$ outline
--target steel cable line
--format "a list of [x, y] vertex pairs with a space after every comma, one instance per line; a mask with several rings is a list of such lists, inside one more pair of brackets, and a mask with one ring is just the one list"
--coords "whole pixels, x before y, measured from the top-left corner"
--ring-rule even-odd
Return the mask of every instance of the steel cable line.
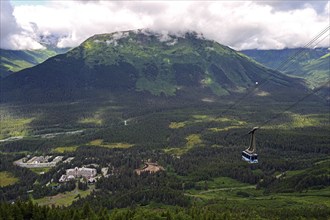
[[[308, 48], [309, 47], [326, 33], [330, 30], [330, 26], [328, 26], [319, 33], [302, 48], [280, 64], [275, 70], [279, 71], [280, 70], [285, 70], [288, 68], [287, 64], [289, 64], [293, 59], [298, 58], [303, 55], [303, 54]], [[265, 80], [258, 84], [258, 86], [253, 87], [250, 91], [246, 93], [240, 98], [219, 115], [215, 117], [218, 117], [226, 113], [237, 105], [244, 100], [257, 89], [266, 84], [272, 76], [273, 75], [268, 76]], [[315, 93], [321, 89], [321, 87], [316, 91], [314, 90], [305, 97], [304, 97], [293, 104], [295, 105], [302, 101], [306, 98]], [[326, 35], [326, 36], [316, 43], [314, 46], [318, 45], [321, 42], [329, 35]], [[85, 127], [85, 129], [91, 129], [89, 128], [91, 127]], [[210, 124], [213, 122], [211, 121], [208, 123]], [[95, 128], [94, 126], [90, 128]], [[208, 125], [206, 125], [207, 129]], [[288, 109], [284, 110], [287, 111]], [[145, 115], [140, 115], [143, 116]], [[122, 123], [121, 121], [120, 124]]]
[[[318, 34], [302, 48], [286, 60], [280, 63], [278, 67], [273, 70], [278, 71], [284, 71], [288, 68], [287, 64], [289, 64], [294, 58], [298, 58], [302, 56], [303, 54], [307, 49], [309, 47], [316, 41], [321, 37], [327, 32], [330, 30], [330, 26], [328, 26], [324, 29]], [[228, 113], [227, 112], [238, 104], [242, 101], [246, 99], [249, 95], [253, 93], [259, 88], [265, 85], [266, 85], [271, 78], [273, 76], [271, 75], [268, 77], [256, 86], [254, 87], [235, 102], [231, 105], [224, 111], [220, 114]], [[315, 44], [315, 46], [325, 39], [325, 38]], [[327, 34], [326, 37], [328, 36]]]
[[329, 38], [328, 41], [329, 39], [329, 43], [328, 47], [330, 44], [330, 31], [327, 35], [326, 34], [324, 38], [323, 38], [319, 41], [318, 41], [314, 47], [315, 49], [316, 45], [318, 45], [319, 44], [327, 38]]
[[[286, 60], [281, 63], [275, 70], [282, 71], [286, 70], [287, 69], [286, 65], [290, 63], [293, 59], [299, 56], [309, 47], [316, 41], [326, 33], [330, 30], [330, 25], [324, 29], [310, 41], [303, 47], [301, 49], [291, 56]], [[319, 42], [315, 45], [316, 46]], [[326, 36], [328, 36], [327, 34]]]
[[[328, 26], [324, 29], [310, 41], [302, 48], [293, 55], [288, 58], [287, 60], [282, 62], [275, 70], [279, 70], [286, 66], [289, 63], [295, 58], [299, 56], [311, 45], [321, 37], [328, 31], [330, 30], [330, 26]], [[245, 93], [244, 95], [231, 105], [224, 111], [219, 115], [221, 115], [226, 113], [237, 105], [256, 90], [257, 89], [266, 84], [272, 76], [271, 74], [270, 76], [256, 86], [252, 88], [249, 92]], [[97, 127], [85, 127], [82, 129], [94, 129]], [[40, 127], [45, 127], [41, 125], [33, 128], [37, 129]], [[317, 42], [316, 46], [318, 44], [325, 39], [324, 37], [321, 41]], [[0, 94], [1, 92], [1, 85], [0, 87]], [[0, 81], [2, 85], [2, 80], [0, 80]], [[284, 71], [286, 69], [285, 67]]]
[[299, 104], [301, 102], [309, 97], [314, 94], [318, 92], [325, 87], [330, 85], [330, 80], [327, 81], [327, 82], [323, 84], [319, 87], [313, 90], [309, 93], [292, 104], [279, 113], [278, 113], [258, 126], [259, 127], [265, 126], [267, 124], [276, 119], [286, 112], [287, 111]]
[[[322, 89], [328, 87], [326, 86], [330, 87], [330, 80], [327, 81], [327, 82], [323, 84], [319, 87], [313, 90], [295, 102], [286, 108], [284, 109], [280, 112], [276, 114], [272, 117], [271, 118], [266, 120], [257, 126], [255, 127], [261, 128], [266, 125], [278, 118], [286, 112], [298, 105], [298, 104], [306, 99], [312, 95], [313, 95], [318, 92]], [[235, 138], [233, 142], [234, 142], [237, 140], [242, 138], [243, 137], [248, 135], [248, 133], [242, 135], [237, 138]]]
[[[325, 38], [329, 36], [329, 34], [328, 34], [319, 41], [317, 42], [316, 41], [319, 39], [326, 33], [330, 30], [330, 26], [328, 26], [324, 29], [318, 34], [302, 48], [280, 64], [275, 70], [279, 71], [280, 70], [284, 71], [285, 70], [289, 67], [288, 65], [293, 59], [301, 57], [308, 48], [309, 47], [315, 42], [316, 42], [314, 46], [314, 47], [324, 40]], [[322, 84], [322, 86], [318, 87], [318, 88], [311, 91], [306, 95], [298, 100], [288, 107], [279, 113], [262, 123], [259, 127], [263, 126], [269, 123], [277, 118], [287, 111], [299, 104], [302, 101], [321, 90], [323, 88], [328, 84], [330, 83], [330, 81], [325, 82], [327, 83]], [[268, 77], [257, 86], [252, 88], [249, 92], [245, 93], [244, 95], [222, 112], [216, 118], [226, 113], [231, 109], [232, 109], [244, 100], [251, 94], [253, 93], [259, 88], [267, 83], [272, 76], [271, 74], [269, 77]], [[234, 142], [249, 134], [244, 134], [233, 140], [233, 142]], [[212, 122], [209, 122], [201, 132], [205, 131]]]
[[[295, 102], [289, 106], [279, 113], [275, 114], [274, 116], [260, 124], [259, 126], [255, 127], [254, 128], [252, 131], [256, 129], [261, 128], [266, 125], [275, 120], [281, 116], [289, 110], [297, 106], [298, 104], [312, 95], [318, 92], [322, 89], [328, 87], [330, 88], [330, 80], [327, 81], [327, 82], [323, 84], [319, 87], [313, 90]], [[248, 150], [244, 150], [243, 152], [242, 150], [242, 158], [250, 163], [258, 163], [257, 159], [257, 155], [254, 151], [254, 154], [249, 155], [245, 155], [249, 152], [245, 152]], [[251, 133], [251, 131], [248, 133], [246, 133], [235, 138], [230, 141], [234, 143]], [[252, 144], [253, 137], [253, 133], [252, 134], [251, 144]], [[253, 151], [255, 150], [255, 146], [254, 145]], [[251, 146], [250, 144], [250, 147], [248, 148], [249, 150]], [[234, 144], [234, 146], [238, 146], [236, 145]], [[252, 156], [252, 160], [251, 158]]]

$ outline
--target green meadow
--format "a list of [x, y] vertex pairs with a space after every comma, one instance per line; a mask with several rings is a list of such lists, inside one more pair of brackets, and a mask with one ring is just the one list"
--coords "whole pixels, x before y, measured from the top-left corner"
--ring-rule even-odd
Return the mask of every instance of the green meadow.
[[19, 181], [19, 178], [18, 178], [14, 176], [9, 172], [5, 171], [1, 171], [0, 174], [0, 187], [3, 187], [14, 184]]

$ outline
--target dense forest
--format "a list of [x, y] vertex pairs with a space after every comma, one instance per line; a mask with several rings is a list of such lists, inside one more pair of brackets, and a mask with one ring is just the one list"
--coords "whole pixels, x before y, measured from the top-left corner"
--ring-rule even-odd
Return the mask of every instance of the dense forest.
[[184, 209], [179, 207], [161, 208], [157, 210], [153, 210], [146, 208], [140, 208], [134, 207], [123, 209], [114, 209], [109, 212], [106, 208], [92, 209], [89, 203], [84, 203], [79, 209], [75, 208], [68, 209], [34, 205], [32, 201], [24, 202], [18, 201], [17, 203], [13, 204], [0, 203], [0, 219], [16, 220], [29, 219], [34, 219], [38, 220], [47, 219], [79, 219], [102, 220], [138, 219], [159, 220], [170, 220], [174, 219], [187, 220], [229, 219], [309, 219], [313, 218], [320, 219], [327, 219], [330, 211], [321, 207], [316, 208], [294, 209], [287, 208], [279, 210], [263, 209], [259, 209], [253, 208], [249, 210], [237, 208], [220, 208], [212, 206], [202, 208], [194, 206]]
[[[262, 110], [257, 104], [229, 110], [229, 105], [221, 103], [210, 104], [186, 103], [178, 102], [174, 99], [164, 97], [163, 101], [149, 98], [149, 108], [143, 108], [143, 103], [131, 106], [129, 99], [124, 103], [113, 103], [111, 107], [106, 104], [95, 106], [84, 103], [72, 104], [43, 104], [30, 106], [30, 112], [21, 107], [8, 106], [1, 108], [8, 116], [8, 121], [15, 123], [11, 115], [15, 114], [22, 118], [35, 117], [25, 129], [29, 136], [21, 139], [0, 142], [0, 172], [9, 172], [20, 180], [13, 184], [0, 187], [0, 215], [2, 219], [246, 219], [276, 219], [291, 218], [302, 219], [306, 218], [327, 219], [330, 215], [327, 201], [329, 185], [329, 128], [328, 113], [324, 105], [312, 99], [289, 112], [281, 112], [286, 106], [265, 105]], [[27, 155], [49, 155], [69, 157], [75, 157], [70, 163], [62, 163], [41, 173], [14, 165], [13, 162]], [[83, 166], [92, 167], [101, 173], [101, 167], [109, 167], [108, 175], [100, 177], [96, 183], [91, 185], [82, 180], [59, 183], [59, 179], [66, 169]], [[246, 134], [250, 128], [263, 123], [278, 113], [278, 117], [264, 125], [257, 133], [259, 164], [249, 164], [241, 160], [241, 151], [247, 147], [250, 137]], [[64, 206], [54, 204], [49, 206], [37, 205], [43, 201], [74, 192], [78, 193], [72, 201]], [[145, 172], [139, 175], [134, 170], [143, 167], [145, 161], [154, 162], [164, 167], [164, 171], [153, 173]], [[17, 129], [13, 125], [8, 131]], [[303, 204], [301, 198], [307, 199]]]
[[[235, 89], [229, 96], [217, 96], [213, 91], [224, 92], [214, 84], [202, 86], [201, 64], [174, 63], [171, 81], [178, 83], [180, 89], [173, 95], [165, 84], [160, 85], [160, 91], [143, 84], [138, 93], [132, 88], [138, 74], [132, 66], [119, 60], [117, 65], [112, 65], [108, 69], [89, 57], [69, 63], [90, 41], [86, 41], [84, 45], [70, 53], [71, 59], [65, 60], [67, 69], [62, 73], [70, 78], [61, 78], [54, 72], [61, 65], [55, 60], [48, 60], [55, 67], [50, 77], [65, 83], [65, 90], [53, 83], [51, 93], [29, 90], [21, 96], [28, 98], [15, 103], [1, 103], [0, 108], [1, 119], [0, 140], [0, 173], [2, 180], [0, 186], [0, 219], [284, 219], [288, 218], [305, 219], [326, 219], [330, 217], [329, 205], [329, 157], [330, 149], [329, 102], [314, 94], [296, 106], [292, 100], [300, 99], [308, 93], [298, 79], [297, 91], [288, 92], [291, 78], [250, 63], [239, 55], [238, 59], [244, 59], [240, 70], [252, 68], [249, 84], [263, 78], [264, 70], [274, 78], [268, 91], [250, 85], [245, 92], [253, 94], [243, 99], [235, 83], [225, 76], [224, 68], [229, 68], [218, 56], [217, 60], [223, 67], [210, 64], [209, 71], [213, 74], [210, 80]], [[24, 157], [30, 158], [35, 156], [63, 156], [63, 161], [71, 157], [70, 163], [60, 162], [54, 167], [38, 169], [18, 167], [14, 162]], [[76, 90], [70, 87], [71, 77], [75, 77], [74, 72], [81, 72], [75, 65], [93, 62], [97, 66], [92, 70], [86, 67], [84, 75], [100, 73], [101, 77], [94, 80], [96, 90], [86, 87], [85, 81], [78, 86], [84, 90]], [[241, 160], [241, 153], [249, 144], [248, 130], [256, 126], [260, 127], [256, 134], [259, 163], [252, 165]], [[95, 168], [98, 175], [92, 184], [86, 177], [76, 177], [64, 182], [59, 181], [67, 170], [80, 167]], [[163, 62], [154, 64], [150, 61], [141, 65], [143, 75], [147, 80], [156, 82], [162, 75]], [[145, 166], [147, 161], [164, 168], [156, 172], [135, 172]], [[47, 91], [48, 87], [36, 72], [32, 74]], [[47, 63], [38, 67], [40, 71], [49, 69]], [[110, 77], [106, 73], [114, 68], [117, 73]], [[218, 51], [235, 53], [228, 49], [220, 47]], [[106, 87], [110, 85], [119, 89], [111, 92]], [[24, 84], [24, 80], [16, 81], [13, 76], [12, 83]], [[120, 74], [131, 74], [128, 81]], [[194, 48], [197, 44], [192, 37], [191, 42]], [[145, 90], [142, 86], [147, 86], [152, 92]], [[16, 97], [15, 90], [9, 90]], [[123, 83], [116, 85], [117, 79]]]
[[[106, 220], [147, 219], [153, 220], [274, 219], [330, 219], [330, 139], [329, 54], [327, 48], [309, 50], [301, 48], [262, 53], [258, 50], [246, 51], [258, 61], [216, 41], [216, 33], [211, 40], [194, 31], [179, 33], [140, 29], [99, 34], [90, 37], [65, 53], [27, 52], [0, 50], [2, 60], [0, 78], [0, 220], [75, 219]], [[27, 12], [57, 6], [56, 4], [27, 8], [22, 4], [11, 1], [6, 7], [10, 23], [17, 25], [4, 41], [27, 37], [34, 32], [31, 40], [42, 40], [41, 32], [56, 41], [56, 47], [70, 45], [84, 38], [78, 30], [66, 35], [67, 29], [57, 37], [33, 21], [18, 29], [22, 22], [15, 22], [15, 15], [21, 7]], [[277, 46], [302, 45], [296, 32], [293, 42], [289, 34], [288, 42], [280, 43], [285, 27], [274, 42], [257, 37], [263, 30], [263, 25], [254, 24], [246, 29], [244, 24], [229, 31], [217, 30], [225, 40], [231, 33], [243, 33], [231, 39], [240, 47], [268, 47], [277, 42]], [[126, 15], [138, 10], [137, 22], [142, 17], [148, 24], [164, 7], [169, 14], [175, 9], [173, 24], [180, 14], [177, 7], [154, 4], [109, 4], [100, 3], [104, 10], [115, 11], [112, 17]], [[307, 3], [284, 8], [278, 4], [247, 4], [243, 6], [253, 10], [266, 9], [272, 14], [315, 12], [320, 22], [329, 10], [322, 11]], [[314, 47], [326, 39], [322, 36], [329, 30], [328, 26], [305, 46]], [[94, 2], [87, 2], [82, 8], [78, 2], [66, 6], [80, 7], [74, 13], [77, 18], [85, 6], [95, 11]], [[213, 16], [220, 5], [200, 8], [197, 14], [209, 13]], [[246, 161], [244, 155], [253, 147], [252, 156], [259, 161]], [[194, 5], [184, 4], [180, 10], [191, 14]], [[31, 68], [24, 68], [33, 65], [54, 53], [58, 54]], [[182, 24], [187, 27], [195, 20], [188, 18]], [[110, 30], [115, 21], [107, 24], [105, 30]], [[226, 4], [220, 14], [232, 7]], [[192, 26], [208, 26], [198, 22]], [[142, 15], [147, 7], [148, 17]], [[167, 23], [160, 20], [160, 27]], [[136, 17], [129, 15], [127, 21]], [[245, 35], [252, 35], [244, 41]], [[66, 5], [60, 3], [58, 9]]]

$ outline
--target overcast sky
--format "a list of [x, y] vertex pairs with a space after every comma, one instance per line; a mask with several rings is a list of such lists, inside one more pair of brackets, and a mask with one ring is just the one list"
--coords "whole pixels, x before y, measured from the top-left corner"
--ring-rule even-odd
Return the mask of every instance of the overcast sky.
[[[305, 45], [330, 24], [330, 1], [216, 1], [140, 1], [122, 1], [78, 0], [74, 1], [66, 0], [39, 0], [35, 1], [21, 0], [1, 0], [1, 16], [0, 47], [7, 49], [39, 49], [43, 46], [39, 44], [40, 36], [59, 36], [58, 47], [75, 47], [92, 35], [96, 34], [144, 28], [152, 29], [157, 31], [174, 33], [188, 31], [195, 31], [203, 34], [206, 38], [214, 40], [238, 50], [245, 49], [276, 49], [297, 47]], [[328, 38], [320, 37], [318, 46], [329, 47], [330, 39], [327, 31]]]

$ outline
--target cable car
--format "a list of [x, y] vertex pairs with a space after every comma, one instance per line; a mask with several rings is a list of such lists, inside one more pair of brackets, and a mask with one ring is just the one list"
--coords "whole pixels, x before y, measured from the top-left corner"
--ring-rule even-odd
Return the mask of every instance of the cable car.
[[251, 134], [251, 139], [249, 148], [245, 149], [247, 150], [242, 151], [242, 159], [250, 163], [258, 163], [258, 156], [256, 152], [256, 147], [255, 132], [258, 128], [259, 127], [255, 127], [247, 134]]

